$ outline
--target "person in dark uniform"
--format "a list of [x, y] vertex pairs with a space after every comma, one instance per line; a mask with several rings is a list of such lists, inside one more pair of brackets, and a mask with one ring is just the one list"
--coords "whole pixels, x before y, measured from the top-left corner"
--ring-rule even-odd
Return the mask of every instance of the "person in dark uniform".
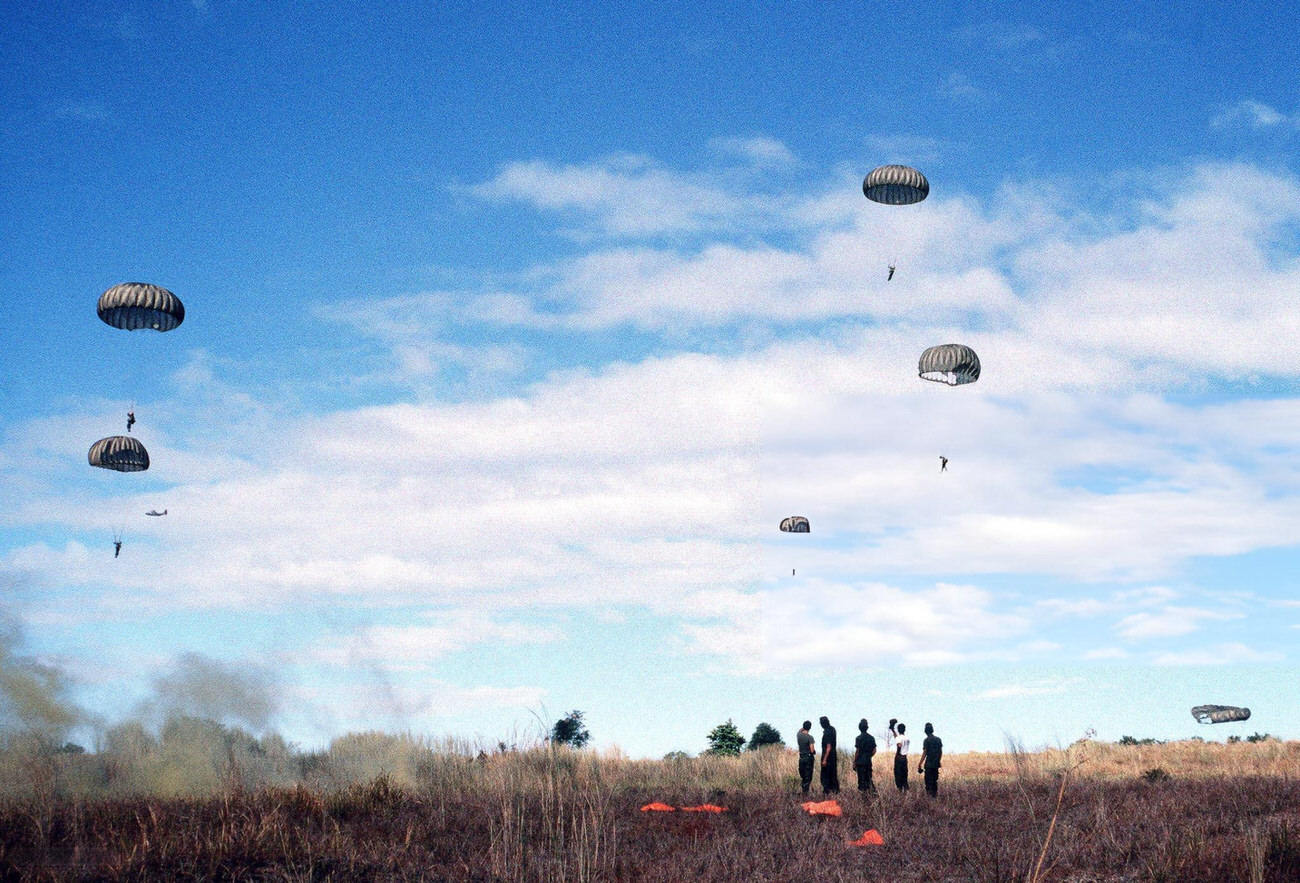
[[917, 771], [924, 774], [924, 783], [926, 794], [932, 798], [937, 797], [937, 787], [943, 747], [941, 739], [934, 735], [933, 725], [927, 722], [924, 727], [925, 737], [922, 748], [923, 752]]
[[839, 793], [837, 738], [836, 730], [830, 723], [828, 717], [822, 716], [819, 721], [823, 731], [821, 744], [822, 748], [820, 781], [822, 789], [825, 794]]
[[809, 792], [814, 770], [816, 757], [815, 740], [810, 733], [811, 721], [806, 720], [797, 734], [798, 767], [802, 790], [805, 794]]
[[910, 738], [906, 734], [905, 724], [895, 722], [891, 720], [890, 736], [887, 742], [894, 750], [894, 773], [895, 783], [899, 791], [909, 791], [908, 772], [908, 756], [910, 748]]
[[855, 741], [854, 767], [858, 778], [858, 791], [874, 791], [872, 759], [877, 750], [876, 741], [868, 731], [868, 720], [864, 718], [859, 721], [859, 734]]

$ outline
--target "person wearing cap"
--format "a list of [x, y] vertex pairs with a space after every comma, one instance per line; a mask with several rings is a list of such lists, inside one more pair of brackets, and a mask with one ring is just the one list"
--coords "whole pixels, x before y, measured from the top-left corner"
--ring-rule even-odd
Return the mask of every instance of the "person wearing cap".
[[918, 773], [923, 773], [925, 790], [928, 796], [932, 798], [937, 797], [938, 779], [943, 748], [941, 739], [934, 734], [934, 729], [931, 723], [927, 722], [923, 728], [926, 735], [922, 745], [923, 751], [921, 760], [918, 766]]
[[855, 741], [854, 766], [858, 781], [858, 790], [862, 792], [874, 791], [872, 761], [877, 749], [875, 738], [868, 731], [868, 719], [862, 718], [858, 726], [860, 732]]

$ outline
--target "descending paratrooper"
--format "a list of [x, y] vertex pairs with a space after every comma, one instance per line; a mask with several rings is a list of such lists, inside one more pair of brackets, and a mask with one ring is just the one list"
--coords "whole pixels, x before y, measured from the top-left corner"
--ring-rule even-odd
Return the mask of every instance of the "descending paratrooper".
[[[863, 183], [863, 193], [869, 200], [881, 204], [895, 206], [911, 205], [922, 201], [929, 195], [929, 183], [923, 174], [914, 168], [902, 165], [884, 165], [875, 169], [866, 176]], [[888, 267], [887, 281], [891, 281], [896, 271], [896, 262], [891, 256]]]

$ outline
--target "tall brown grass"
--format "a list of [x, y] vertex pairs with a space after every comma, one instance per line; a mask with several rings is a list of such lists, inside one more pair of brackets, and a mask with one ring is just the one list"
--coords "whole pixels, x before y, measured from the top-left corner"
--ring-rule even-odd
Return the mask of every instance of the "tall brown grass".
[[[1122, 747], [1087, 740], [1056, 751], [945, 755], [939, 800], [897, 792], [882, 774], [877, 794], [842, 793], [842, 819], [814, 819], [801, 811], [794, 753], [777, 747], [745, 754], [656, 761], [631, 759], [616, 751], [577, 751], [543, 744], [492, 753], [471, 742], [371, 733], [343, 737], [321, 752], [300, 755], [282, 742], [191, 721], [156, 734], [120, 731], [97, 752], [67, 755], [36, 739], [11, 739], [0, 745], [0, 880], [157, 879], [568, 881], [631, 880], [851, 880], [881, 876], [894, 880], [1048, 881], [1052, 880], [1279, 881], [1300, 879], [1300, 743], [1275, 741], [1226, 745], [1193, 742]], [[725, 815], [638, 812], [651, 799], [679, 806], [711, 801], [730, 808]], [[880, 830], [887, 844], [877, 849], [851, 849], [845, 843], [869, 828]]]

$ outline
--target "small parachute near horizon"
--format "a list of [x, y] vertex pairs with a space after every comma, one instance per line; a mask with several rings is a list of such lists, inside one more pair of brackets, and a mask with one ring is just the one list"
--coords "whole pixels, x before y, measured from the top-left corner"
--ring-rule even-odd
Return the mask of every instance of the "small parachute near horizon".
[[909, 205], [921, 202], [928, 196], [930, 188], [928, 181], [921, 172], [908, 166], [891, 164], [878, 167], [866, 176], [863, 183], [863, 193], [871, 201], [887, 205]]
[[185, 320], [185, 309], [180, 299], [167, 289], [152, 284], [131, 282], [112, 286], [100, 296], [97, 307], [98, 317], [112, 327], [130, 331], [148, 329], [163, 332], [173, 330]]
[[971, 347], [960, 344], [945, 344], [927, 348], [918, 361], [918, 372], [920, 377], [925, 380], [944, 383], [951, 386], [957, 386], [976, 382], [980, 378], [981, 367], [979, 357]]
[[803, 533], [810, 533], [810, 525], [807, 518], [799, 516], [792, 516], [784, 519], [780, 522], [780, 529], [782, 532]]
[[142, 443], [132, 436], [111, 436], [95, 442], [88, 451], [88, 461], [91, 466], [122, 472], [135, 472], [146, 471], [150, 464], [149, 455]]
[[1244, 721], [1250, 718], [1251, 713], [1249, 708], [1210, 704], [1193, 707], [1190, 712], [1200, 724], [1211, 724]]

